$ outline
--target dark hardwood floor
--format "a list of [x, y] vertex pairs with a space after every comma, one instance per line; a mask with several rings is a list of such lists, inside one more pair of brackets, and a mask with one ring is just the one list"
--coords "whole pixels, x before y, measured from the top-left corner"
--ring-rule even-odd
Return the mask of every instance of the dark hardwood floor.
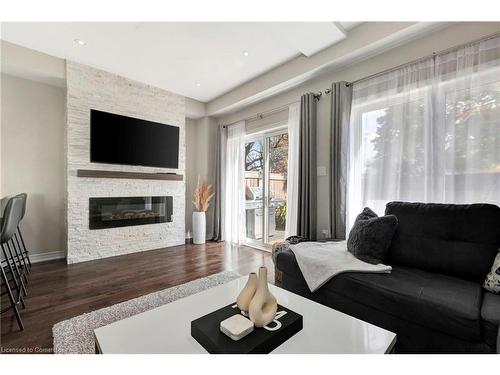
[[247, 247], [233, 247], [220, 243], [208, 243], [204, 245], [186, 245], [85, 262], [67, 266], [64, 260], [52, 261], [34, 264], [30, 276], [28, 295], [25, 299], [26, 307], [21, 313], [25, 327], [25, 331], [19, 331], [13, 314], [9, 311], [1, 316], [0, 327], [1, 335], [0, 352], [52, 352], [52, 327], [55, 323], [78, 315], [125, 301], [133, 298], [227, 270], [244, 275], [256, 270], [262, 265], [268, 266], [270, 283], [274, 281], [274, 268], [270, 253]]

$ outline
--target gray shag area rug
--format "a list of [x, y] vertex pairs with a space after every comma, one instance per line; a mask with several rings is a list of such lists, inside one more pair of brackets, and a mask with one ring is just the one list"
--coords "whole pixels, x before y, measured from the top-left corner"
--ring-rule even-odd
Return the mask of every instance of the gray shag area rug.
[[94, 329], [98, 328], [157, 307], [202, 291], [218, 285], [226, 283], [240, 277], [241, 276], [231, 271], [226, 271], [163, 290], [146, 295], [88, 313], [83, 314], [67, 320], [59, 322], [53, 326], [53, 345], [55, 354], [91, 354], [95, 353]]

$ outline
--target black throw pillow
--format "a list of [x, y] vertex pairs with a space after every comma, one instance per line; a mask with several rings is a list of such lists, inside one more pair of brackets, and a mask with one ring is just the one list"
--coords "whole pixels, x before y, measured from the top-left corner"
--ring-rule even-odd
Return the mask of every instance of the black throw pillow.
[[357, 258], [365, 262], [372, 264], [376, 264], [383, 263], [388, 251], [398, 223], [396, 216], [390, 215], [380, 217], [368, 207], [365, 207], [362, 212], [358, 215], [350, 232], [347, 244], [347, 249]]

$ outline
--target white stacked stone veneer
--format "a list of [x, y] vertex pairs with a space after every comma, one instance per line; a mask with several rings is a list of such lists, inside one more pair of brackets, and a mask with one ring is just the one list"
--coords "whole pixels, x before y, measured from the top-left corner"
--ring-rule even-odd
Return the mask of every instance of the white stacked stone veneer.
[[[96, 178], [83, 178], [75, 176], [77, 169], [93, 169], [144, 172], [174, 172], [185, 176], [185, 98], [167, 91], [73, 62], [67, 62], [67, 141], [66, 145], [67, 165], [67, 223], [68, 227], [67, 254], [67, 262], [72, 263], [183, 244], [185, 240], [185, 181], [144, 180]], [[100, 164], [90, 163], [90, 108], [176, 126], [180, 127], [179, 169], [170, 169]], [[89, 230], [89, 197], [150, 196], [169, 196], [173, 196], [173, 222], [156, 224], [94, 230]]]

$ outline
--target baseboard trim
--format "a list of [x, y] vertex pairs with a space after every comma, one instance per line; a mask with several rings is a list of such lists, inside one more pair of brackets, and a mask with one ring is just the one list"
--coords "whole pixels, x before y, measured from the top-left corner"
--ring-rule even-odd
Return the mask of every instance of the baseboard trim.
[[66, 258], [66, 255], [64, 251], [57, 251], [55, 252], [49, 252], [45, 253], [33, 254], [34, 253], [29, 254], [31, 262], [33, 263], [37, 263], [47, 261]]

